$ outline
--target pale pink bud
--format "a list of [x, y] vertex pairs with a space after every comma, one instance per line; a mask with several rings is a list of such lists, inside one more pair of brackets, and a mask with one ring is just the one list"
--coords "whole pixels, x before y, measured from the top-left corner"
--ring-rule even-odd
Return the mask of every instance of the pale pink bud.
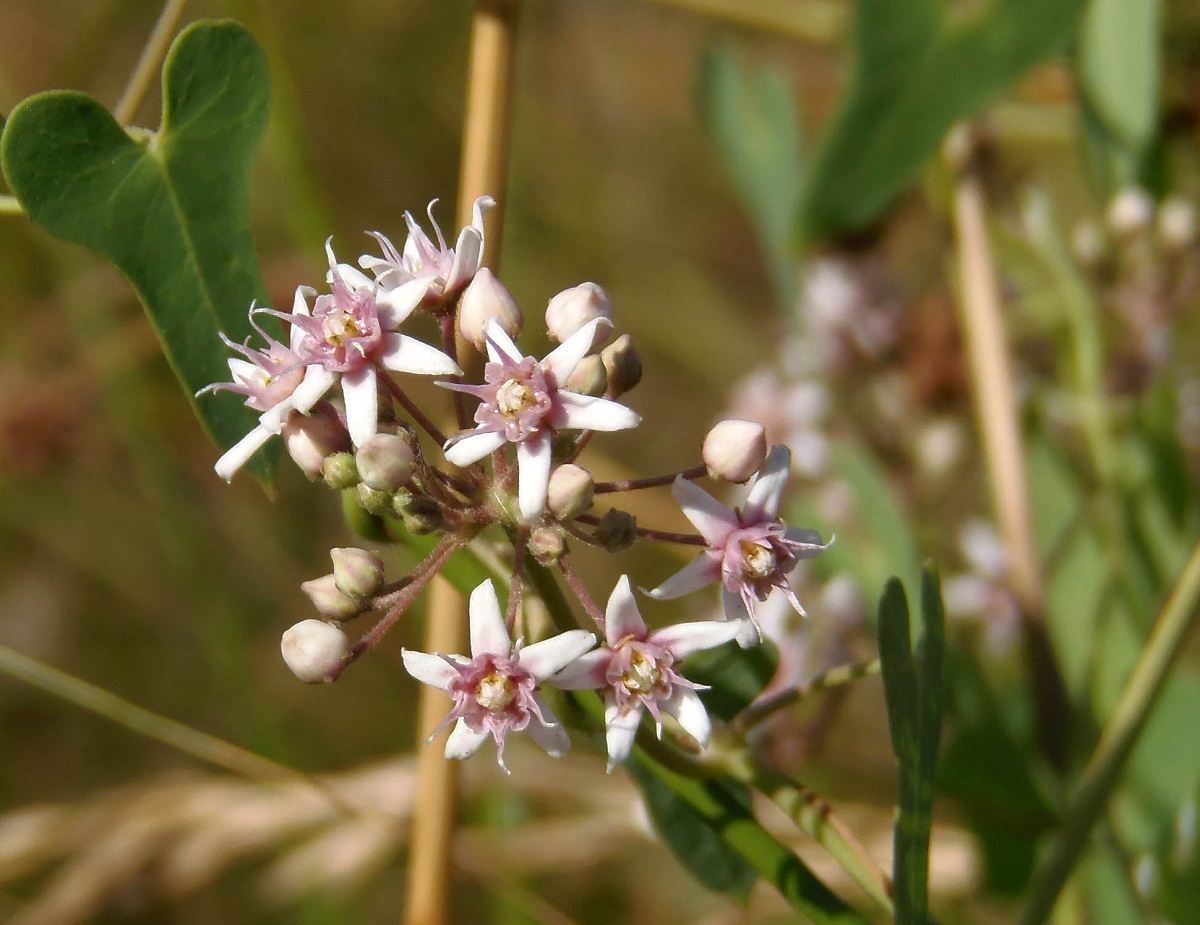
[[519, 307], [507, 288], [486, 267], [479, 270], [464, 293], [459, 307], [458, 320], [459, 333], [483, 353], [486, 349], [485, 333], [491, 321], [495, 321], [507, 335], [515, 339], [520, 332], [523, 324], [523, 317]]
[[589, 508], [592, 504], [594, 481], [590, 472], [582, 467], [572, 464], [559, 465], [553, 472], [548, 483], [547, 506], [556, 519], [562, 521], [571, 520]]
[[324, 615], [336, 620], [349, 619], [362, 613], [364, 608], [362, 602], [350, 596], [338, 588], [334, 574], [328, 574], [301, 584], [302, 591], [307, 594], [316, 609]]
[[528, 551], [538, 563], [544, 566], [549, 566], [557, 563], [566, 552], [567, 548], [564, 535], [559, 528], [551, 526], [541, 526], [532, 531], [528, 543]]
[[1173, 196], [1164, 201], [1159, 211], [1157, 231], [1161, 242], [1166, 249], [1175, 251], [1182, 250], [1192, 245], [1197, 238], [1197, 218], [1195, 205], [1181, 198]]
[[287, 629], [281, 638], [281, 653], [287, 666], [299, 680], [310, 684], [331, 682], [336, 675], [349, 648], [349, 639], [338, 626], [316, 619], [306, 619]]
[[1154, 217], [1155, 205], [1154, 200], [1145, 190], [1135, 187], [1129, 187], [1120, 191], [1109, 204], [1107, 215], [1108, 226], [1117, 237], [1132, 237], [1148, 229]]
[[594, 354], [583, 357], [566, 382], [566, 388], [570, 391], [580, 394], [596, 397], [602, 396], [607, 389], [608, 382], [607, 375], [603, 362], [600, 356]]
[[384, 565], [381, 559], [375, 554], [363, 549], [352, 548], [332, 548], [330, 553], [333, 564], [333, 574], [336, 587], [349, 597], [360, 600], [371, 598], [378, 592], [384, 581]]
[[632, 389], [640, 382], [643, 370], [640, 356], [632, 344], [631, 336], [623, 334], [601, 352], [601, 358], [607, 373], [609, 392], [616, 398]]
[[746, 420], [728, 419], [719, 422], [710, 430], [703, 443], [702, 457], [711, 478], [737, 483], [745, 483], [762, 467], [768, 452], [765, 429], [761, 424]]
[[323, 476], [325, 459], [334, 453], [347, 449], [350, 445], [350, 439], [346, 430], [336, 419], [320, 414], [307, 415], [291, 414], [282, 427], [282, 433], [288, 453], [311, 481]]
[[550, 299], [546, 311], [545, 319], [549, 334], [560, 342], [566, 340], [596, 318], [606, 318], [610, 323], [598, 325], [592, 343], [593, 348], [607, 339], [613, 317], [613, 307], [605, 289], [592, 282], [587, 282], [565, 290]]
[[360, 446], [355, 457], [357, 470], [360, 480], [371, 488], [379, 491], [392, 492], [409, 484], [413, 473], [414, 453], [407, 439], [398, 434], [378, 433]]

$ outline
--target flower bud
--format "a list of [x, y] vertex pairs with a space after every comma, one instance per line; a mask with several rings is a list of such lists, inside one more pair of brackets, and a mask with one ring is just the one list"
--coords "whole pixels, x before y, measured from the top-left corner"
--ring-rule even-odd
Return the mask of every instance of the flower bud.
[[594, 354], [583, 357], [565, 384], [567, 390], [576, 393], [596, 397], [602, 396], [606, 391], [608, 382], [605, 368], [601, 357]]
[[1096, 223], [1089, 221], [1079, 223], [1074, 229], [1071, 236], [1071, 251], [1075, 258], [1083, 267], [1097, 267], [1105, 258], [1107, 245], [1103, 233]]
[[1108, 206], [1107, 219], [1110, 230], [1119, 237], [1132, 237], [1146, 230], [1153, 220], [1155, 205], [1153, 199], [1145, 190], [1135, 187], [1130, 187], [1119, 191]]
[[374, 489], [363, 482], [356, 486], [356, 497], [360, 506], [371, 515], [382, 516], [392, 512], [392, 496], [390, 492]]
[[523, 326], [523, 317], [520, 309], [509, 291], [487, 267], [479, 270], [463, 294], [458, 313], [458, 331], [481, 352], [486, 352], [485, 335], [490, 322], [494, 321], [514, 340]]
[[[566, 340], [596, 318], [604, 318], [611, 322], [613, 318], [613, 307], [605, 289], [592, 282], [586, 282], [556, 294], [548, 303], [545, 317], [548, 333], [559, 342]], [[597, 326], [592, 345], [593, 348], [606, 340], [611, 328], [610, 324]]]
[[561, 521], [570, 521], [592, 505], [594, 481], [589, 471], [575, 464], [565, 464], [557, 467], [551, 475], [548, 483], [547, 506], [555, 518]]
[[345, 620], [359, 615], [364, 609], [363, 603], [347, 594], [340, 589], [333, 574], [328, 574], [301, 584], [301, 589], [310, 599], [318, 612], [334, 620]]
[[1159, 211], [1157, 230], [1160, 242], [1169, 251], [1180, 251], [1192, 245], [1197, 238], [1197, 218], [1195, 205], [1181, 198], [1172, 196], [1163, 203]]
[[326, 484], [331, 488], [338, 490], [353, 488], [358, 485], [360, 481], [354, 455], [348, 452], [338, 452], [327, 456], [323, 462], [323, 474]]
[[609, 552], [616, 552], [629, 548], [637, 538], [636, 519], [632, 514], [615, 509], [611, 509], [601, 517], [595, 529], [594, 536], [600, 546]]
[[384, 564], [378, 556], [364, 549], [349, 547], [351, 548], [332, 548], [330, 553], [333, 564], [333, 572], [335, 583], [338, 589], [350, 597], [360, 600], [369, 599], [379, 592], [384, 580]]
[[550, 566], [558, 562], [568, 549], [562, 530], [553, 526], [543, 526], [535, 529], [531, 532], [528, 543], [528, 551], [539, 564], [545, 566]]
[[399, 434], [377, 433], [366, 441], [357, 451], [355, 460], [359, 477], [369, 488], [386, 492], [393, 492], [411, 482], [413, 470], [414, 453], [407, 439]]
[[281, 653], [287, 666], [299, 680], [311, 684], [332, 682], [349, 649], [349, 639], [339, 627], [317, 619], [306, 619], [291, 627], [283, 633], [281, 641]]
[[347, 431], [336, 419], [322, 414], [305, 415], [291, 414], [283, 425], [281, 431], [288, 453], [311, 481], [323, 476], [325, 460], [331, 455], [347, 449], [351, 444]]
[[728, 419], [719, 422], [710, 430], [703, 443], [702, 456], [709, 475], [715, 479], [737, 483], [745, 483], [763, 466], [768, 451], [765, 429], [760, 423], [737, 419]]
[[642, 375], [642, 363], [629, 335], [625, 334], [618, 338], [601, 352], [601, 357], [607, 373], [609, 392], [615, 397], [631, 390], [640, 382]]

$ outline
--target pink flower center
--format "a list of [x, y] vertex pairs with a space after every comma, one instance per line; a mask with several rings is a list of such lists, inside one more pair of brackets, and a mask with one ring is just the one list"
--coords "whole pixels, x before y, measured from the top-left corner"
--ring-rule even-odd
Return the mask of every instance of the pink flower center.
[[476, 393], [483, 399], [475, 414], [475, 420], [490, 430], [504, 433], [509, 442], [518, 442], [538, 432], [543, 426], [544, 419], [552, 409], [554, 388], [535, 359], [526, 356], [518, 363], [506, 358], [499, 362], [488, 363], [485, 367], [485, 385]]
[[613, 690], [616, 703], [623, 712], [643, 704], [656, 716], [656, 702], [670, 696], [675, 685], [682, 680], [672, 668], [674, 659], [670, 652], [662, 647], [634, 637], [627, 637], [612, 650], [612, 655], [606, 674], [606, 679]]
[[339, 279], [335, 279], [332, 293], [321, 296], [316, 300], [312, 317], [292, 316], [292, 323], [302, 326], [306, 335], [299, 345], [298, 352], [305, 362], [320, 365], [332, 372], [352, 372], [374, 362], [383, 343], [383, 334], [373, 293], [366, 289], [352, 291]]
[[761, 579], [766, 578], [773, 574], [777, 567], [777, 556], [770, 546], [761, 543], [742, 541], [740, 545], [745, 564], [743, 569], [747, 575], [754, 579]]

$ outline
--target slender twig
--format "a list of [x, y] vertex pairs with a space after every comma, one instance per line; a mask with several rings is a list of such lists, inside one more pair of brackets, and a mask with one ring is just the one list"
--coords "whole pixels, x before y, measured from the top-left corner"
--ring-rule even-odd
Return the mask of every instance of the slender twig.
[[[442, 341], [444, 351], [451, 357], [455, 364], [459, 364], [458, 337], [455, 324], [456, 312], [451, 311], [439, 316], [439, 322]], [[456, 424], [461, 431], [470, 428], [470, 420], [467, 414], [462, 393], [456, 390], [451, 390], [452, 400]], [[450, 381], [457, 383], [462, 383], [462, 376], [455, 375], [450, 377]]]
[[374, 627], [370, 630], [351, 647], [333, 677], [335, 679], [351, 664], [376, 646], [400, 617], [435, 576], [447, 559], [470, 539], [456, 534], [446, 534], [426, 559], [413, 572], [411, 582], [395, 594], [390, 608]]
[[587, 545], [596, 546], [600, 545], [599, 541], [591, 534], [582, 529], [573, 522], [560, 523], [561, 527], [574, 537]]
[[521, 607], [523, 591], [524, 562], [527, 550], [530, 530], [527, 524], [520, 524], [516, 529], [514, 562], [510, 585], [508, 603], [506, 613], [506, 626], [511, 636], [520, 635], [517, 628]]
[[654, 477], [594, 483], [593, 494], [632, 491], [673, 484], [677, 478], [681, 477], [688, 480], [694, 480], [702, 477], [707, 474], [706, 466], [702, 464], [695, 467], [676, 473], [671, 473]]
[[881, 672], [879, 658], [870, 661], [843, 665], [831, 669], [804, 684], [795, 686], [770, 696], [750, 706], [737, 717], [734, 729], [744, 733], [776, 713], [802, 701], [808, 697]]
[[1022, 921], [1023, 925], [1040, 925], [1048, 918], [1063, 887], [1086, 845], [1093, 825], [1102, 814], [1153, 707], [1200, 611], [1200, 544], [1196, 544], [1164, 608], [1086, 767], [1081, 782], [1068, 809], [1064, 826], [1046, 861], [1035, 875]]
[[148, 39], [128, 84], [113, 111], [114, 117], [119, 124], [126, 126], [130, 124], [140, 108], [151, 85], [155, 80], [168, 49], [173, 35], [182, 17], [187, 0], [167, 0]]
[[693, 14], [701, 14], [751, 28], [761, 29], [773, 35], [783, 35], [809, 42], [825, 45], [839, 42], [845, 34], [847, 26], [846, 10], [842, 5], [826, 0], [642, 0], [644, 2], [677, 8]]
[[442, 432], [421, 410], [390, 375], [384, 375], [383, 380], [390, 393], [404, 408], [418, 425], [422, 427], [439, 446], [444, 446], [447, 439]]
[[599, 629], [603, 632], [605, 628], [605, 615], [580, 577], [568, 555], [564, 555], [559, 560], [557, 564], [569, 586], [588, 614], [594, 621]]
[[[660, 541], [693, 546], [705, 547], [709, 545], [703, 537], [697, 534], [689, 534], [663, 531], [639, 526], [635, 528], [637, 536]], [[576, 519], [581, 522], [591, 525], [598, 525], [601, 519], [595, 515], [581, 514]]]
[[[484, 261], [493, 271], [498, 267], [509, 155], [518, 0], [477, 0], [472, 26], [462, 159], [458, 197], [458, 226], [471, 224], [473, 201], [481, 195], [491, 195], [497, 203], [484, 217], [487, 245]], [[445, 925], [449, 918], [449, 892], [459, 764], [445, 761], [437, 748], [425, 748], [418, 757], [416, 806], [410, 848], [403, 922], [407, 925]], [[427, 651], [460, 652], [465, 631], [465, 603], [449, 582], [439, 578], [432, 586]], [[445, 711], [445, 695], [430, 686], [422, 686], [419, 698], [419, 734], [424, 737], [437, 728]]]
[[985, 190], [972, 156], [965, 158], [957, 183], [954, 204], [961, 286], [959, 297], [960, 318], [973, 384], [973, 393], [994, 508], [1010, 559], [1011, 584], [1020, 608], [1038, 714], [1038, 742], [1047, 760], [1061, 773], [1066, 767], [1070, 709], [1065, 684], [1045, 626], [1042, 578], [1032, 525], [1019, 415], [1002, 322], [998, 281], [988, 237]]

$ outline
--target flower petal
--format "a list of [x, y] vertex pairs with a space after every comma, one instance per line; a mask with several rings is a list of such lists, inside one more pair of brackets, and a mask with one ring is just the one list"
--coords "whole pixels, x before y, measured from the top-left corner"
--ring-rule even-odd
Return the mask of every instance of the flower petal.
[[539, 695], [533, 694], [534, 698], [546, 723], [538, 722], [535, 717], [525, 729], [537, 744], [545, 750], [551, 757], [562, 758], [570, 748], [570, 737], [552, 710], [542, 699]]
[[609, 432], [636, 427], [641, 421], [640, 414], [617, 402], [607, 399], [582, 395], [567, 391], [559, 391], [554, 398], [554, 406], [548, 418], [550, 425], [559, 429], [566, 428]]
[[533, 675], [536, 681], [540, 683], [565, 668], [591, 649], [596, 640], [594, 634], [583, 630], [571, 630], [522, 648], [517, 657], [518, 663]]
[[689, 688], [676, 687], [671, 697], [660, 704], [662, 710], [675, 718], [681, 727], [702, 746], [707, 746], [711, 734], [712, 724], [704, 706], [696, 692]]
[[472, 657], [488, 654], [508, 656], [511, 652], [512, 644], [492, 581], [488, 579], [472, 590], [469, 603], [470, 637]]
[[502, 431], [474, 431], [450, 440], [444, 448], [446, 459], [455, 465], [465, 468], [507, 443], [507, 438]]
[[791, 456], [789, 448], [783, 444], [772, 447], [762, 468], [751, 486], [743, 512], [743, 518], [746, 523], [772, 522], [778, 517], [779, 505], [790, 472]]
[[384, 350], [380, 357], [381, 364], [391, 370], [423, 375], [458, 375], [463, 372], [459, 367], [447, 354], [415, 338], [392, 332], [383, 334]]
[[332, 386], [336, 380], [336, 374], [319, 365], [308, 365], [305, 370], [304, 378], [292, 393], [292, 401], [295, 409], [303, 413], [308, 413]]
[[686, 516], [713, 549], [722, 549], [731, 531], [740, 526], [736, 512], [722, 504], [702, 489], [681, 477], [677, 477], [672, 486], [672, 493]]
[[628, 636], [644, 639], [647, 632], [647, 627], [639, 611], [627, 575], [622, 575], [618, 580], [607, 602], [605, 620], [605, 636], [610, 645], [615, 645], [622, 639]]
[[607, 686], [606, 672], [613, 654], [610, 649], [600, 648], [583, 654], [558, 672], [547, 679], [547, 683], [564, 690], [594, 689]]
[[627, 758], [633, 746], [644, 708], [640, 703], [635, 707], [623, 713], [610, 698], [606, 706], [605, 716], [606, 728], [606, 742], [609, 756], [608, 763], [609, 771]]
[[656, 588], [645, 592], [651, 597], [659, 600], [679, 598], [721, 579], [720, 561], [707, 554], [701, 554], [697, 559], [667, 579]]
[[611, 327], [612, 323], [608, 318], [599, 317], [589, 322], [564, 341], [541, 361], [542, 369], [554, 375], [559, 385], [564, 385], [582, 359], [592, 347], [596, 330], [602, 324]]
[[447, 741], [444, 752], [445, 758], [462, 760], [468, 758], [476, 752], [488, 736], [486, 731], [476, 732], [469, 727], [464, 719], [460, 718], [456, 723]]
[[363, 288], [373, 288], [374, 282], [357, 268], [349, 264], [340, 263], [327, 272], [327, 282], [332, 284], [334, 277], [335, 270], [345, 284], [352, 290]]
[[342, 388], [344, 399], [347, 427], [354, 446], [360, 446], [376, 434], [378, 427], [378, 394], [377, 375], [375, 367], [368, 365], [354, 371], [342, 374]]
[[485, 338], [488, 356], [491, 362], [501, 362], [506, 358], [515, 363], [520, 363], [524, 356], [511, 338], [496, 321], [492, 320], [488, 325]]
[[747, 621], [751, 619], [751, 615], [739, 591], [722, 587], [722, 598], [723, 608], [726, 620], [733, 621]]
[[791, 543], [800, 545], [802, 548], [798, 550], [793, 548], [791, 550], [796, 557], [802, 559], [814, 557], [828, 548], [834, 542], [833, 537], [828, 543], [824, 543], [819, 532], [815, 530], [803, 528], [788, 528], [785, 532], [786, 539]]
[[697, 651], [715, 647], [731, 641], [737, 636], [740, 628], [737, 623], [721, 621], [704, 621], [678, 624], [666, 627], [651, 634], [648, 641], [665, 648], [677, 659], [685, 657]]
[[405, 282], [397, 287], [376, 292], [375, 301], [382, 327], [386, 330], [393, 330], [401, 324], [421, 302], [430, 288], [431, 280], [427, 278], [417, 278]]
[[259, 424], [220, 457], [214, 466], [216, 473], [228, 483], [233, 476], [266, 442], [270, 437], [274, 435], [272, 431]]
[[517, 444], [518, 482], [518, 499], [520, 512], [525, 519], [531, 522], [539, 518], [545, 510], [552, 459], [552, 447], [549, 433], [543, 430]]
[[447, 690], [451, 681], [458, 673], [452, 664], [445, 658], [435, 653], [428, 653], [402, 648], [402, 657], [405, 668], [411, 676], [420, 682], [442, 690]]

